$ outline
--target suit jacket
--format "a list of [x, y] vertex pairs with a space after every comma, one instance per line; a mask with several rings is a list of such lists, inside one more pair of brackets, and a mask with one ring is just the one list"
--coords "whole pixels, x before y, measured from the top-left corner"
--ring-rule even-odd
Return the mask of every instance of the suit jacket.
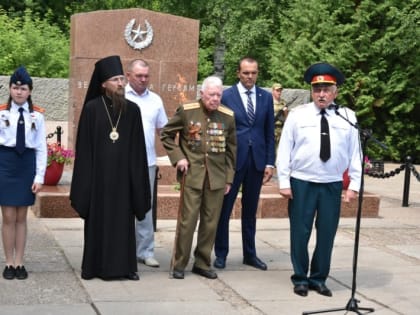
[[[226, 184], [232, 184], [235, 172], [236, 148], [236, 136], [234, 115], [232, 111], [225, 107], [220, 105], [217, 110], [210, 112], [207, 111], [201, 101], [195, 103], [185, 104], [179, 107], [174, 115], [161, 131], [161, 141], [167, 152], [171, 162], [175, 166], [178, 161], [185, 158], [189, 161], [189, 168], [185, 180], [185, 185], [195, 189], [202, 189], [207, 175], [211, 190], [224, 189]], [[175, 140], [179, 134], [179, 143]]]
[[231, 109], [234, 113], [237, 137], [237, 154], [236, 171], [240, 170], [244, 165], [248, 157], [248, 150], [252, 150], [252, 153], [255, 163], [256, 170], [263, 171], [266, 165], [274, 165], [275, 161], [274, 136], [274, 112], [272, 95], [268, 92], [256, 86], [256, 100], [255, 119], [252, 125], [249, 122], [247, 114], [238, 89], [236, 84], [223, 92], [221, 103]]

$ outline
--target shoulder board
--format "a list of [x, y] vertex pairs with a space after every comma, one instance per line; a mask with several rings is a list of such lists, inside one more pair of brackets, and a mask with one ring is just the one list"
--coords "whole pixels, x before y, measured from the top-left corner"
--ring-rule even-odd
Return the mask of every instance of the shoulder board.
[[218, 110], [219, 111], [227, 115], [232, 116], [234, 115], [234, 112], [230, 109], [222, 105], [219, 105]]
[[184, 110], [187, 110], [200, 108], [200, 104], [198, 103], [191, 103], [187, 104], [184, 104], [183, 106]]
[[7, 108], [7, 104], [1, 104], [0, 106], [0, 110], [6, 110]]
[[37, 105], [33, 105], [33, 110], [38, 112], [43, 113], [45, 112], [45, 109]]

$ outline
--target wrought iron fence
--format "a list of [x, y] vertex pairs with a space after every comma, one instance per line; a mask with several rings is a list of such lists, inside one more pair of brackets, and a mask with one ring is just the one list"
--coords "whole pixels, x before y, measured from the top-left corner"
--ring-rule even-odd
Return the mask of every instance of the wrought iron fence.
[[402, 206], [404, 207], [408, 207], [409, 194], [410, 184], [410, 177], [412, 173], [416, 179], [420, 182], [420, 174], [412, 163], [412, 158], [409, 156], [407, 156], [404, 163], [397, 168], [388, 172], [383, 172], [383, 163], [382, 166], [382, 172], [380, 168], [374, 167], [365, 174], [371, 177], [385, 179], [398, 175], [401, 171], [405, 170], [404, 177], [403, 197]]
[[46, 137], [46, 139], [50, 139], [54, 137], [56, 134], [57, 138], [57, 143], [60, 147], [61, 145], [61, 136], [63, 133], [62, 128], [61, 126], [57, 126], [55, 131], [53, 133], [49, 133]]

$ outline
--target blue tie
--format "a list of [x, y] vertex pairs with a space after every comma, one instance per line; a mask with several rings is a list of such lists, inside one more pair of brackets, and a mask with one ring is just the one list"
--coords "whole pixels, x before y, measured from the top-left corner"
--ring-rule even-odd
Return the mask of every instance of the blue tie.
[[15, 148], [18, 153], [21, 154], [25, 151], [25, 123], [23, 115], [23, 110], [24, 110], [21, 106], [18, 110], [20, 113], [18, 120], [16, 138], [16, 148]]
[[254, 122], [255, 118], [254, 108], [253, 105], [251, 97], [252, 91], [248, 90], [245, 92], [247, 95], [247, 109], [248, 119], [251, 125]]

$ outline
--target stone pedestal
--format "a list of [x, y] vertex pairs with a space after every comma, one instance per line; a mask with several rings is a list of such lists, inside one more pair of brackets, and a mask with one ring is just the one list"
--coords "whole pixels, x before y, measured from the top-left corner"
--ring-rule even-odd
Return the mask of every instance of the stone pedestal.
[[[159, 175], [157, 203], [157, 219], [176, 219], [179, 205], [179, 189], [175, 175], [175, 170], [166, 159], [159, 159]], [[44, 186], [42, 191], [37, 195], [36, 202], [33, 208], [34, 213], [39, 217], [59, 217], [63, 218], [72, 217], [78, 217], [77, 213], [71, 208], [69, 198], [69, 185], [59, 185], [55, 186]], [[287, 200], [279, 195], [277, 182], [273, 180], [262, 187], [257, 213], [257, 218], [287, 218]], [[380, 200], [379, 196], [368, 192], [364, 192], [363, 207], [362, 217], [378, 217]], [[349, 203], [342, 203], [341, 213], [341, 217], [355, 217], [357, 213], [358, 201], [357, 199]], [[241, 203], [239, 194], [232, 212], [232, 218], [239, 219], [241, 216]]]
[[69, 193], [70, 185], [57, 185], [55, 186], [43, 186], [42, 191], [37, 194], [36, 198], [35, 203], [32, 207], [32, 210], [37, 217], [50, 218], [67, 218], [78, 217], [78, 215], [71, 206], [69, 198]]
[[[287, 207], [288, 201], [279, 194], [277, 184], [273, 182], [271, 182], [263, 186], [260, 197], [257, 213], [257, 218], [287, 218], [288, 214]], [[175, 219], [177, 216], [179, 201], [179, 192], [176, 188], [176, 185], [162, 185], [158, 187], [158, 198], [157, 211], [158, 219]], [[378, 195], [364, 192], [363, 207], [362, 217], [378, 217], [380, 199]], [[342, 203], [341, 212], [341, 217], [355, 217], [357, 213], [358, 200], [354, 200], [349, 203]], [[239, 194], [234, 206], [231, 217], [234, 219], [241, 219], [241, 194]]]

